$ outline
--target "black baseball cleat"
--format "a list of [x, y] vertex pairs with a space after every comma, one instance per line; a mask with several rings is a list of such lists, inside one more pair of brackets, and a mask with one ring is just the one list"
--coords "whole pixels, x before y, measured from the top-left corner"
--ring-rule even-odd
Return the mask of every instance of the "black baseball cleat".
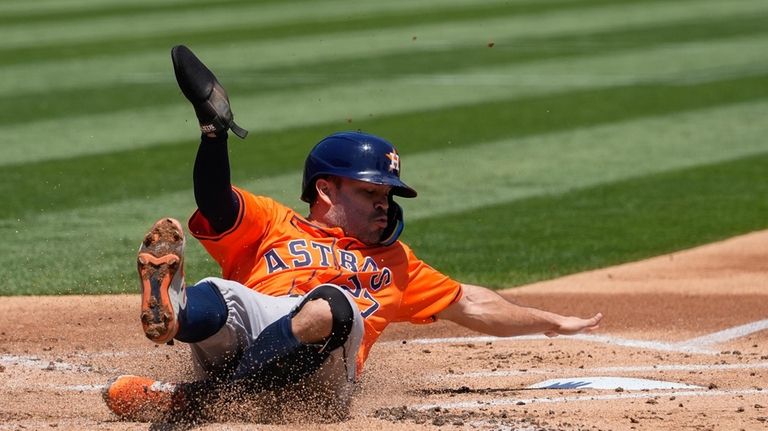
[[199, 122], [201, 131], [206, 134], [220, 134], [228, 129], [241, 138], [246, 138], [248, 131], [240, 127], [234, 122], [227, 93], [215, 76], [190, 49], [183, 45], [172, 47], [171, 56], [177, 82], [185, 97], [192, 103]]

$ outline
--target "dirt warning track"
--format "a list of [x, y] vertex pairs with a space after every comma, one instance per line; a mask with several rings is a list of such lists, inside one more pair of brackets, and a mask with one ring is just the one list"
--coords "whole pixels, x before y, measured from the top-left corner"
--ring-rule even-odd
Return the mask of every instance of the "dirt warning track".
[[[301, 403], [290, 404], [289, 411], [256, 428], [282, 430], [306, 429], [308, 419], [314, 429], [480, 429], [494, 430], [603, 429], [607, 430], [768, 429], [768, 232], [759, 232], [683, 252], [509, 290], [504, 295], [517, 302], [584, 316], [601, 310], [606, 317], [600, 330], [591, 334], [550, 339], [540, 336], [500, 339], [472, 333], [448, 322], [422, 326], [400, 324], [389, 327], [373, 350], [349, 418], [345, 423], [322, 424], [309, 414], [299, 414]], [[133, 295], [109, 296], [20, 297], [0, 298], [0, 429], [163, 429], [162, 424], [128, 423], [118, 421], [101, 402], [100, 387], [118, 374], [141, 374], [164, 379], [186, 379], [190, 374], [187, 364], [188, 349], [183, 344], [156, 346], [144, 338], [138, 320], [138, 297]], [[217, 422], [200, 425], [197, 429], [253, 429], [258, 410], [275, 410], [275, 399], [242, 406], [251, 414], [243, 416], [231, 408]]]

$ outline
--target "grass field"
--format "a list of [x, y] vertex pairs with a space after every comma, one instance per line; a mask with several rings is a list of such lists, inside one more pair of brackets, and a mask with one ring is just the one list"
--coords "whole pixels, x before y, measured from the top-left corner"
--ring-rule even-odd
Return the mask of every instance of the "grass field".
[[[431, 265], [463, 281], [506, 287], [660, 254], [768, 227], [768, 20], [766, 0], [388, 0], [221, 1], [143, 0], [0, 0], [0, 128], [4, 136], [0, 161], [0, 279], [0, 295], [129, 292], [135, 290], [135, 251], [142, 234], [155, 219], [167, 215], [185, 220], [194, 208], [190, 174], [199, 137], [193, 112], [177, 88], [170, 63], [170, 47], [181, 42], [191, 47], [217, 74], [228, 90], [238, 122], [252, 132], [246, 141], [230, 139], [234, 183], [298, 208], [302, 161], [313, 144], [333, 130], [360, 129], [388, 137], [401, 151], [404, 180], [420, 192], [420, 198], [403, 202], [408, 223], [403, 238]], [[194, 279], [219, 272], [198, 244], [190, 240], [187, 278]]]

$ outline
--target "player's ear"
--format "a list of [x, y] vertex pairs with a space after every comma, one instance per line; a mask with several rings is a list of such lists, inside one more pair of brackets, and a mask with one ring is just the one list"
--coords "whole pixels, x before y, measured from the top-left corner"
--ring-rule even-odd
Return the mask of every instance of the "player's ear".
[[315, 183], [315, 188], [317, 200], [323, 202], [328, 205], [331, 205], [332, 201], [332, 191], [331, 191], [333, 184], [325, 178], [318, 178]]

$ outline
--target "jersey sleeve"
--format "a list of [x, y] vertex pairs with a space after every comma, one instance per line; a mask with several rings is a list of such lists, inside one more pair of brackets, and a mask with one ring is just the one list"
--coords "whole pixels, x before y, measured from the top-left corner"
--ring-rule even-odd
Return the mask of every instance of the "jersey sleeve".
[[403, 293], [400, 310], [400, 321], [407, 321], [418, 324], [429, 323], [437, 320], [436, 315], [461, 298], [462, 294], [461, 284], [436, 270], [415, 256], [411, 249], [406, 247], [408, 262], [408, 269], [409, 279], [407, 287]]
[[188, 223], [189, 229], [193, 236], [198, 239], [214, 260], [218, 262], [225, 275], [242, 253], [244, 249], [263, 239], [280, 208], [278, 204], [270, 198], [255, 195], [236, 187], [232, 187], [240, 201], [240, 209], [233, 227], [221, 234], [214, 231], [205, 217], [197, 209], [192, 215]]

